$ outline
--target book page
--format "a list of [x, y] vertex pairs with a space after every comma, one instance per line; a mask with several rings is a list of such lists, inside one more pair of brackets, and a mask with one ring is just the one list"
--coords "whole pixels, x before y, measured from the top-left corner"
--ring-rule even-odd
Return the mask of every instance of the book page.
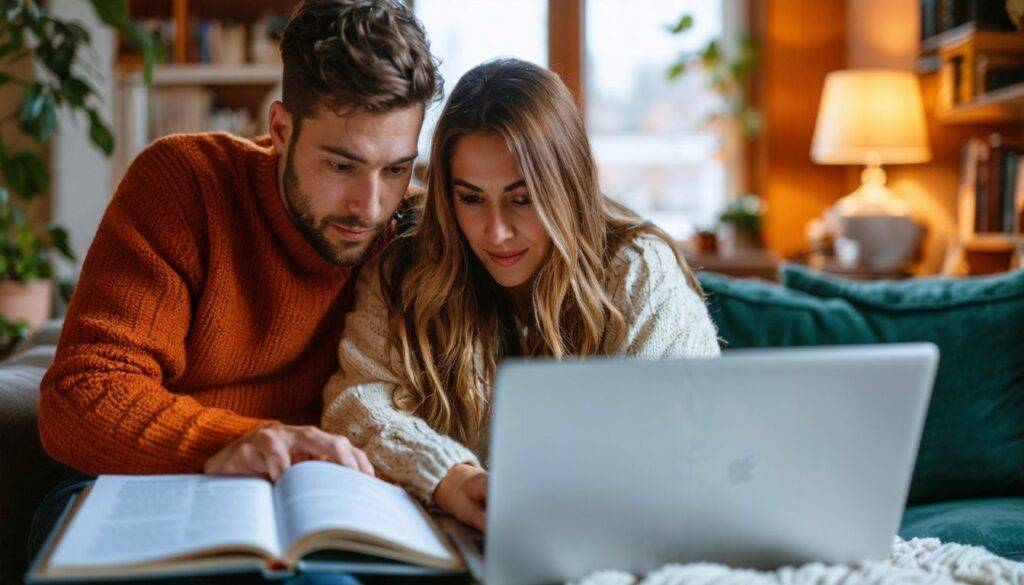
[[90, 567], [150, 562], [189, 554], [213, 548], [258, 548], [279, 557], [280, 551], [274, 517], [272, 488], [268, 482], [254, 478], [210, 477], [198, 475], [99, 476], [49, 560], [52, 568]]
[[286, 551], [295, 541], [309, 534], [322, 531], [349, 531], [373, 536], [437, 559], [456, 560], [417, 503], [401, 488], [339, 465], [316, 461], [310, 461], [295, 465], [282, 475], [275, 488], [278, 507], [278, 522], [282, 529], [281, 541]]

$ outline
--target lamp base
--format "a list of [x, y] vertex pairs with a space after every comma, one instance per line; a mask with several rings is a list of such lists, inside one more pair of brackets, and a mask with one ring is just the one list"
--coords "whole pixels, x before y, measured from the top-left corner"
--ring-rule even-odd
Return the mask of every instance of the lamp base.
[[833, 210], [840, 216], [890, 216], [905, 217], [909, 215], [910, 209], [908, 203], [895, 195], [886, 185], [886, 174], [879, 164], [870, 162], [861, 174], [862, 183], [858, 189], [839, 200]]
[[[884, 215], [850, 215], [838, 217], [837, 255], [842, 263], [848, 268], [860, 267], [881, 271], [902, 270], [917, 258], [920, 244], [924, 231], [923, 226], [907, 217]], [[838, 253], [843, 248], [847, 249], [847, 253]]]

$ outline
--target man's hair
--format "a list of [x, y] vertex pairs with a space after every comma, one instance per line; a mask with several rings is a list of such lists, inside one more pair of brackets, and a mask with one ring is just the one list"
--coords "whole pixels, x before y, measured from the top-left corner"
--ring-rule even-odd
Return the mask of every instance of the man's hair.
[[325, 106], [333, 111], [347, 106], [368, 111], [387, 111], [420, 103], [424, 105], [439, 98], [443, 90], [437, 62], [431, 54], [425, 31], [411, 9], [400, 0], [305, 0], [296, 8], [284, 32], [281, 47], [283, 66], [283, 104], [300, 125], [303, 118], [314, 116], [317, 106]]

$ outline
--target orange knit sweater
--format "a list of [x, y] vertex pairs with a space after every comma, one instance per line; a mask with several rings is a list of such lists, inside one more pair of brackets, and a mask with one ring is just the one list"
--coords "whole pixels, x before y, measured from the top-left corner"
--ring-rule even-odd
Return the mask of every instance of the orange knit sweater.
[[90, 474], [200, 472], [208, 458], [240, 435], [272, 420], [293, 424], [319, 424], [324, 383], [337, 368], [338, 341], [351, 300], [350, 272], [321, 258], [293, 224], [280, 197], [277, 178], [277, 159], [267, 137], [253, 142], [222, 133], [173, 136], [157, 141], [138, 156], [115, 192], [87, 256], [64, 325], [54, 362], [42, 381], [38, 429], [47, 452], [59, 461]]

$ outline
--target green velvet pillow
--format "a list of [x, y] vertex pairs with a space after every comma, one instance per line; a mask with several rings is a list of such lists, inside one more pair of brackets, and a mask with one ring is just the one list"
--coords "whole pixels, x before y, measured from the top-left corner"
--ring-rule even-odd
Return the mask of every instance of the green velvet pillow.
[[827, 300], [759, 280], [731, 278], [701, 271], [697, 276], [708, 296], [707, 301], [710, 314], [727, 349], [763, 347], [832, 345], [876, 342], [876, 338], [861, 315], [847, 302], [841, 299]]
[[896, 281], [858, 282], [820, 273], [795, 265], [784, 265], [781, 271], [783, 283], [788, 287], [820, 298], [846, 302], [857, 310], [879, 342], [934, 342], [940, 349], [940, 363], [911, 486], [910, 503], [918, 503], [977, 497], [1024, 495], [1024, 270], [985, 278], [943, 279], [939, 278]]
[[935, 537], [942, 541], [981, 546], [996, 554], [1013, 560], [1024, 561], [1024, 498], [993, 498], [952, 501], [911, 506], [905, 510], [899, 534], [905, 539], [920, 537]]

